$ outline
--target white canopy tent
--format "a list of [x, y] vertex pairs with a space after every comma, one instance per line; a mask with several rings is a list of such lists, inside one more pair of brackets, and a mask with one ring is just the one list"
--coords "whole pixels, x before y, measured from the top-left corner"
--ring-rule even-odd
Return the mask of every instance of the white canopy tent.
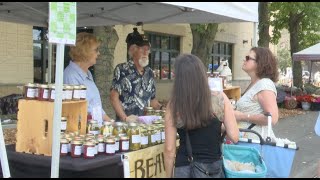
[[[136, 24], [141, 21], [143, 24], [154, 23], [166, 24], [171, 23], [211, 23], [234, 22], [258, 22], [258, 2], [170, 2], [77, 2], [77, 27], [90, 26], [115, 25], [124, 24]], [[35, 26], [48, 27], [48, 2], [0, 2], [0, 21], [28, 24]], [[61, 114], [62, 102], [61, 96], [62, 92], [63, 66], [63, 62], [64, 44], [58, 44], [57, 49], [56, 75], [55, 79], [56, 91], [56, 97], [54, 104], [54, 116], [53, 133], [60, 134], [60, 126], [59, 126]], [[59, 177], [59, 150], [60, 140], [58, 136], [53, 136], [52, 158], [51, 177]], [[256, 39], [256, 32], [253, 37]]]

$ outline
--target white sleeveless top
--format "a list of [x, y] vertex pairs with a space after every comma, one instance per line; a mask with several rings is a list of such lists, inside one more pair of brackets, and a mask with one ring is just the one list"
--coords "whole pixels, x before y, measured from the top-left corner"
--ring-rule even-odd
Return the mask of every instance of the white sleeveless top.
[[[254, 96], [261, 91], [265, 90], [269, 90], [274, 92], [277, 97], [277, 91], [275, 85], [271, 80], [267, 78], [262, 78], [264, 79], [261, 79], [257, 82], [249, 89], [247, 91], [237, 102], [236, 105], [236, 110], [240, 111], [247, 114], [254, 115], [263, 113], [263, 110], [258, 101], [254, 99]], [[267, 136], [268, 128], [267, 126], [255, 125], [252, 129], [260, 134], [264, 140], [265, 140]], [[239, 129], [240, 128], [247, 129], [251, 124], [244, 121], [240, 121], [242, 122], [238, 122]], [[255, 134], [251, 133], [244, 133], [243, 137], [251, 139], [259, 139]], [[272, 140], [276, 138], [273, 131], [272, 130], [270, 135]]]

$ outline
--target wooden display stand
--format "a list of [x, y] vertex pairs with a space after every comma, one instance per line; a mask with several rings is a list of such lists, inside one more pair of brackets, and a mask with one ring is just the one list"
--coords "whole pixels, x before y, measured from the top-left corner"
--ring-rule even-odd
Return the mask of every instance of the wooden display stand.
[[[18, 103], [18, 109], [17, 134], [16, 151], [19, 152], [31, 153], [38, 154], [42, 154], [47, 156], [51, 156], [52, 146], [53, 115], [54, 111], [54, 102], [44, 101], [30, 100], [20, 99]], [[82, 101], [78, 101], [62, 102], [62, 116], [67, 118], [67, 131], [72, 132], [78, 131], [79, 123], [79, 117], [81, 118], [80, 129], [80, 134], [86, 134], [87, 118], [87, 101], [83, 100]], [[60, 134], [55, 135], [60, 137]]]
[[231, 99], [238, 100], [241, 96], [241, 90], [240, 86], [231, 86], [233, 87], [224, 88], [223, 90], [225, 94], [226, 94], [229, 99]]

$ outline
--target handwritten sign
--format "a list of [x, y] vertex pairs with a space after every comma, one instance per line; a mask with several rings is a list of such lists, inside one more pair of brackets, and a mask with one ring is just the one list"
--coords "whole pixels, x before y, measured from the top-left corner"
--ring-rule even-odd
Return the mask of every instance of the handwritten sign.
[[52, 43], [56, 43], [69, 44], [73, 45], [75, 44], [76, 36], [76, 2], [50, 2], [49, 5], [49, 42]]

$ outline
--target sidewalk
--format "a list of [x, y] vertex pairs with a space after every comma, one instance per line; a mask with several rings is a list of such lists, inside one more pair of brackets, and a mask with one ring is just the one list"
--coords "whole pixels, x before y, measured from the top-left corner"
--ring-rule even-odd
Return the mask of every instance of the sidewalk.
[[297, 143], [299, 149], [296, 153], [293, 165], [291, 171], [290, 177], [295, 178], [300, 178], [304, 177], [307, 178], [311, 178], [315, 177], [317, 169], [318, 161], [320, 158], [320, 149], [319, 151], [320, 143], [320, 137], [317, 136], [314, 131], [314, 126], [319, 114], [319, 111], [306, 111], [306, 114], [298, 115], [285, 118], [279, 120], [277, 125], [274, 128], [275, 135], [279, 138], [286, 138]]

